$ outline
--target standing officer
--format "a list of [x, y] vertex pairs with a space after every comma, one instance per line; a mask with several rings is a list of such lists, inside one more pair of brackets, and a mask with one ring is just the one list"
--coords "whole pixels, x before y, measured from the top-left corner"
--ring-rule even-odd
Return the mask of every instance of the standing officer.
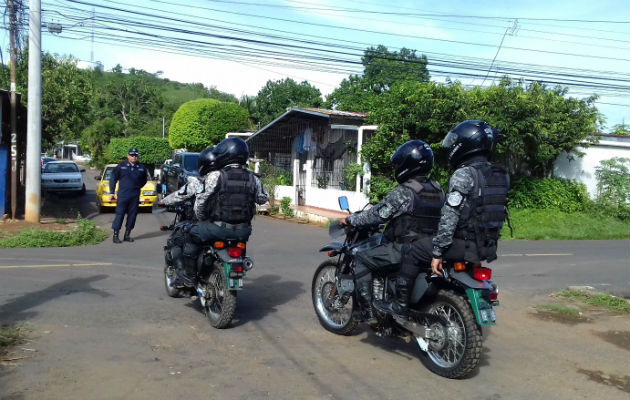
[[116, 215], [112, 224], [113, 234], [113, 243], [121, 243], [119, 236], [119, 231], [122, 225], [124, 215], [127, 214], [126, 225], [126, 230], [124, 236], [124, 241], [132, 242], [135, 240], [130, 237], [130, 232], [134, 227], [139, 205], [140, 190], [146, 184], [148, 173], [146, 167], [142, 164], [138, 163], [138, 152], [136, 148], [130, 148], [127, 155], [127, 161], [123, 161], [117, 165], [113, 172], [112, 177], [109, 182], [110, 186], [110, 198], [112, 201], [115, 197], [115, 191], [116, 183], [119, 183], [118, 193], [117, 195], [118, 199], [115, 211]]

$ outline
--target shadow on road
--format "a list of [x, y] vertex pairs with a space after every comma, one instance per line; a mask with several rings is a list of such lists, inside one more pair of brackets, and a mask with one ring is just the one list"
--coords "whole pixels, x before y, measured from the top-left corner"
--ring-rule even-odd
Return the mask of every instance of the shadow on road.
[[112, 295], [105, 291], [91, 287], [91, 283], [97, 281], [108, 278], [109, 275], [102, 274], [84, 278], [78, 278], [66, 280], [55, 284], [41, 290], [25, 294], [14, 299], [0, 306], [0, 320], [3, 323], [15, 323], [38, 314], [34, 311], [27, 311], [49, 301], [62, 296], [80, 292], [94, 294], [103, 297], [109, 297]]

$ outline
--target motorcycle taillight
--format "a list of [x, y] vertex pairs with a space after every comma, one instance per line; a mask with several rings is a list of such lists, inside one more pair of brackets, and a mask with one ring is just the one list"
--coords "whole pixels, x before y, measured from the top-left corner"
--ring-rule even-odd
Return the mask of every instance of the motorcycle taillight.
[[492, 271], [490, 268], [482, 267], [475, 267], [473, 270], [473, 278], [477, 280], [482, 281], [490, 280], [492, 276]]
[[242, 251], [242, 249], [237, 247], [232, 247], [228, 248], [228, 253], [229, 257], [233, 258], [237, 258], [241, 257]]

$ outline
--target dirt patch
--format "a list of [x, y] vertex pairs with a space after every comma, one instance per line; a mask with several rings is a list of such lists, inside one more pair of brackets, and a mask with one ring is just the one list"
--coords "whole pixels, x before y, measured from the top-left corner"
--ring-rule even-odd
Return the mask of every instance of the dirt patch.
[[594, 332], [595, 335], [612, 344], [627, 351], [630, 351], [630, 331], [623, 331], [613, 330], [615, 331], [598, 332]]
[[70, 231], [74, 229], [76, 225], [74, 220], [61, 220], [48, 218], [44, 218], [38, 223], [28, 222], [24, 220], [16, 219], [13, 220], [9, 219], [5, 219], [0, 222], [0, 237], [6, 237], [16, 235], [21, 231], [28, 228], [34, 228], [46, 230], [63, 231]]
[[605, 374], [604, 372], [600, 371], [587, 370], [583, 369], [578, 369], [578, 372], [587, 376], [590, 380], [615, 387], [620, 390], [630, 393], [630, 376], [619, 376], [611, 374]]
[[582, 314], [574, 314], [564, 313], [556, 311], [543, 309], [537, 309], [531, 314], [536, 318], [547, 321], [551, 321], [569, 325], [575, 325], [575, 324], [592, 322], [592, 319], [586, 317]]

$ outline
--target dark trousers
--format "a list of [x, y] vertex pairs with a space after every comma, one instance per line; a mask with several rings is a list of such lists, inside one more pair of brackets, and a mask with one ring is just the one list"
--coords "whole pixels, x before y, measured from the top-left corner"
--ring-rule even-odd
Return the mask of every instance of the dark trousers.
[[134, 228], [137, 214], [139, 207], [139, 194], [134, 196], [118, 197], [118, 199], [115, 211], [115, 218], [112, 224], [112, 229], [115, 231], [119, 231], [122, 225], [123, 219], [126, 213], [127, 216], [126, 223], [126, 230], [130, 231]]
[[192, 225], [188, 234], [188, 238], [184, 247], [184, 256], [189, 257], [196, 258], [198, 251], [200, 245], [212, 243], [218, 240], [222, 241], [228, 239], [234, 239], [240, 241], [246, 242], [251, 234], [252, 228], [250, 224], [245, 224], [241, 227], [236, 229], [232, 229], [229, 224], [225, 224], [219, 225], [210, 221], [200, 221]]
[[[417, 240], [411, 243], [409, 250], [403, 257], [401, 271], [401, 276], [412, 279], [416, 277], [421, 270], [430, 268], [431, 261], [433, 257], [432, 254], [433, 245], [431, 236]], [[466, 241], [455, 237], [452, 244], [444, 254], [442, 258], [448, 260], [461, 260], [473, 262], [479, 262], [479, 257], [476, 244], [472, 241]]]

